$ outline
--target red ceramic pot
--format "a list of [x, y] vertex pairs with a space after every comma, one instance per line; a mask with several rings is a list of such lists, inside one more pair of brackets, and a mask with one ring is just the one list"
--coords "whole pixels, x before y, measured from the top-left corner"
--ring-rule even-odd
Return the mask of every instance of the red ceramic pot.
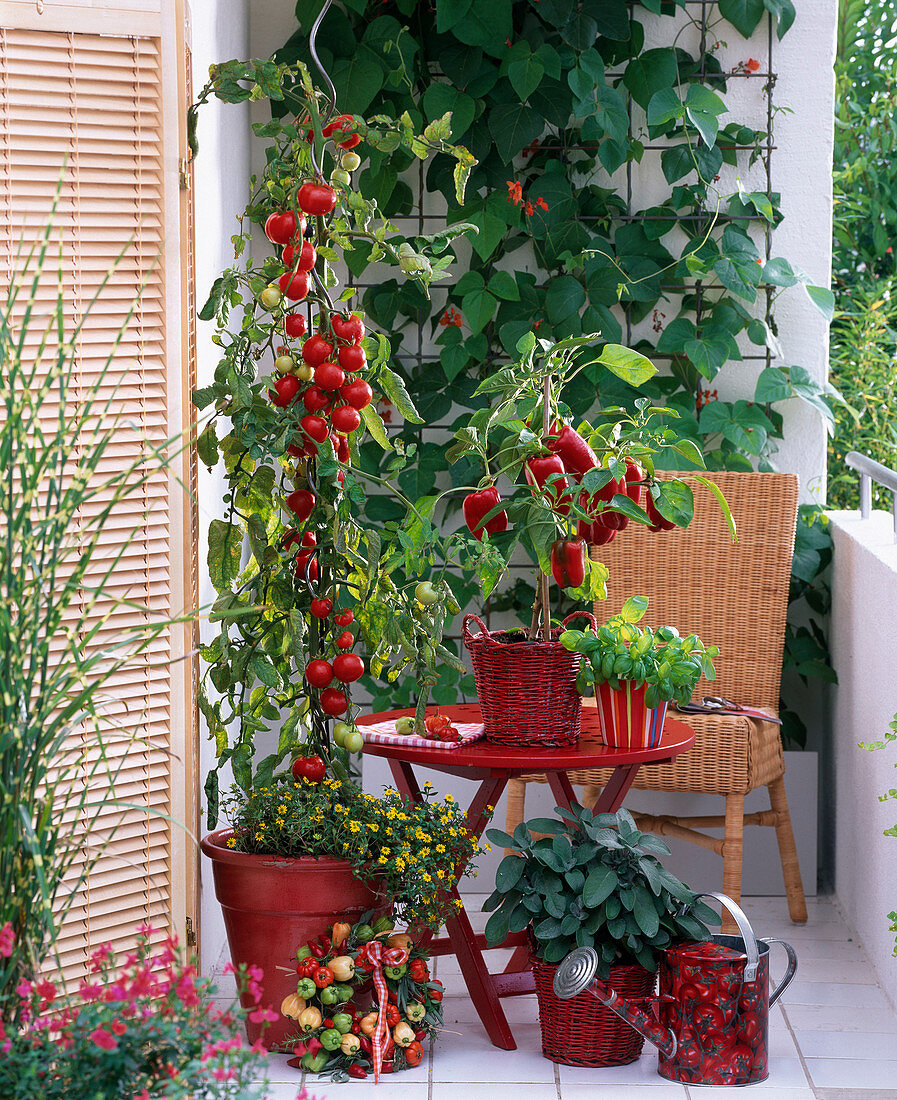
[[[232, 835], [232, 830], [220, 830], [201, 839], [202, 852], [212, 860], [216, 896], [222, 907], [233, 965], [254, 964], [263, 970], [263, 1003], [278, 1011], [283, 998], [296, 991], [295, 953], [298, 947], [319, 936], [328, 934], [335, 917], [354, 923], [365, 910], [387, 911], [383, 897], [357, 878], [348, 862], [333, 858], [291, 858], [243, 853], [226, 848], [226, 842]], [[261, 1025], [247, 1021], [247, 1034], [251, 1043], [261, 1038], [266, 1049], [274, 1049], [296, 1034], [296, 1022], [281, 1017], [262, 1031]], [[252, 1007], [253, 1002], [244, 996], [243, 1007]]]
[[658, 744], [662, 733], [667, 707], [666, 701], [656, 708], [648, 708], [645, 702], [646, 684], [636, 688], [631, 681], [622, 681], [619, 689], [612, 689], [607, 682], [596, 686], [596, 699], [601, 735], [605, 744], [626, 749], [634, 749], [654, 747]]

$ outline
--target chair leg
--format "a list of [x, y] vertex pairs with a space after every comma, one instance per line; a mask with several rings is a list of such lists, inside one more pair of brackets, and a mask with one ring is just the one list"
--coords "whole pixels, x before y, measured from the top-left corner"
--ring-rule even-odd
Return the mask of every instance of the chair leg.
[[[726, 796], [725, 828], [723, 847], [723, 892], [740, 905], [741, 893], [744, 817], [744, 794], [731, 794]], [[737, 933], [737, 925], [729, 913], [724, 909], [721, 930], [723, 934]]]
[[507, 797], [507, 804], [505, 830], [508, 834], [513, 834], [515, 827], [524, 820], [526, 788], [526, 783], [519, 779], [510, 779], [506, 787]]
[[768, 784], [771, 805], [777, 816], [776, 830], [790, 917], [795, 923], [805, 923], [807, 919], [807, 910], [783, 776]]
[[582, 800], [582, 805], [586, 808], [592, 808], [600, 795], [602, 789], [598, 786], [593, 784], [587, 784], [584, 788]]

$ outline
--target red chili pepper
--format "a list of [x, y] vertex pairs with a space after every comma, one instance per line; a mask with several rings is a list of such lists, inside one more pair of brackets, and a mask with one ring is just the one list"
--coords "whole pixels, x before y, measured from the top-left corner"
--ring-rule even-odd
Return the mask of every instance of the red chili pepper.
[[322, 948], [323, 953], [327, 954], [330, 950], [332, 946], [332, 942], [330, 937], [325, 935], [318, 938], [318, 941]]
[[426, 1035], [426, 1031], [424, 1029], [420, 1029], [415, 1032], [415, 1041], [422, 1042]]
[[598, 466], [598, 458], [588, 442], [568, 424], [562, 424], [557, 435], [557, 426], [553, 430], [552, 434], [547, 441], [547, 447], [561, 458], [565, 471], [573, 475], [574, 480], [579, 481], [584, 473]]
[[358, 1079], [364, 1079], [368, 1076], [367, 1071], [357, 1064], [353, 1064], [349, 1066], [347, 1071], [349, 1076]]
[[651, 493], [647, 491], [645, 502], [645, 510], [652, 523], [649, 529], [653, 532], [667, 531], [674, 528], [676, 524], [666, 519], [660, 514], [655, 505]]
[[[529, 484], [548, 493], [552, 500], [552, 507], [562, 515], [567, 515], [569, 511], [569, 498], [564, 494], [568, 487], [568, 482], [564, 476], [565, 472], [564, 466], [559, 455], [553, 455], [533, 456], [524, 463], [524, 473]], [[550, 484], [546, 486], [547, 479], [553, 475], [562, 475]]]
[[308, 946], [315, 959], [321, 959], [325, 953], [324, 948], [318, 943], [309, 942]]
[[482, 540], [484, 532], [492, 535], [507, 530], [508, 526], [508, 514], [503, 510], [497, 513], [483, 524], [480, 523], [486, 515], [500, 503], [500, 496], [495, 486], [489, 486], [481, 490], [470, 493], [463, 499], [462, 510], [466, 524], [470, 530], [478, 540]]
[[573, 540], [559, 540], [553, 543], [551, 550], [551, 564], [553, 577], [558, 585], [563, 588], [580, 588], [584, 582], [587, 560], [587, 549], [585, 541], [581, 539]]
[[359, 1037], [361, 1048], [365, 1053], [370, 1054], [372, 1053], [372, 1044], [370, 1038], [362, 1033]]

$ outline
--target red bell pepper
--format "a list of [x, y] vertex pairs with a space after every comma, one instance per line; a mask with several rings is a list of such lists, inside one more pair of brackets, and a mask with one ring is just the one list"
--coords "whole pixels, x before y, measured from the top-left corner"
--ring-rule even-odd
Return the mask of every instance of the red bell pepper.
[[553, 543], [550, 556], [553, 576], [557, 584], [563, 588], [580, 588], [584, 582], [587, 563], [587, 549], [585, 541], [581, 539], [573, 540], [559, 540]]
[[556, 427], [546, 442], [549, 449], [561, 458], [565, 471], [573, 476], [574, 480], [579, 481], [584, 473], [598, 466], [598, 457], [587, 441], [568, 424], [562, 424], [558, 433]]
[[591, 524], [579, 520], [577, 527], [577, 535], [589, 545], [604, 545], [610, 543], [616, 537], [617, 529], [606, 526], [603, 521], [597, 520]]
[[[561, 459], [557, 454], [530, 457], [524, 464], [524, 471], [526, 479], [531, 486], [548, 492], [552, 500], [552, 507], [559, 513], [566, 516], [569, 512], [569, 499], [565, 492], [568, 488], [568, 482], [564, 476], [565, 470]], [[561, 475], [550, 484], [546, 486], [547, 479], [553, 475]]]
[[652, 523], [648, 528], [653, 532], [667, 531], [674, 528], [676, 524], [664, 518], [657, 509], [654, 503], [653, 498], [650, 491], [646, 493], [645, 506], [645, 510]]
[[503, 510], [497, 513], [493, 517], [482, 524], [483, 517], [500, 503], [500, 496], [495, 486], [489, 486], [481, 490], [470, 493], [463, 499], [462, 510], [466, 524], [475, 537], [481, 542], [484, 532], [493, 535], [508, 529], [508, 514]]
[[640, 466], [633, 460], [627, 457], [625, 460], [626, 465], [625, 482], [625, 493], [639, 506], [641, 502], [642, 490], [641, 483], [645, 477], [644, 472]]

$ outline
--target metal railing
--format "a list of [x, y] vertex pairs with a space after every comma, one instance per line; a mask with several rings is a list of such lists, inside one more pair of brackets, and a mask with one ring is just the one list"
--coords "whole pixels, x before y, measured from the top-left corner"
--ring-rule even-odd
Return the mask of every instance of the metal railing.
[[846, 465], [860, 473], [860, 509], [862, 519], [870, 518], [872, 507], [872, 481], [891, 492], [895, 543], [897, 543], [897, 472], [868, 457], [852, 450], [845, 457]]

